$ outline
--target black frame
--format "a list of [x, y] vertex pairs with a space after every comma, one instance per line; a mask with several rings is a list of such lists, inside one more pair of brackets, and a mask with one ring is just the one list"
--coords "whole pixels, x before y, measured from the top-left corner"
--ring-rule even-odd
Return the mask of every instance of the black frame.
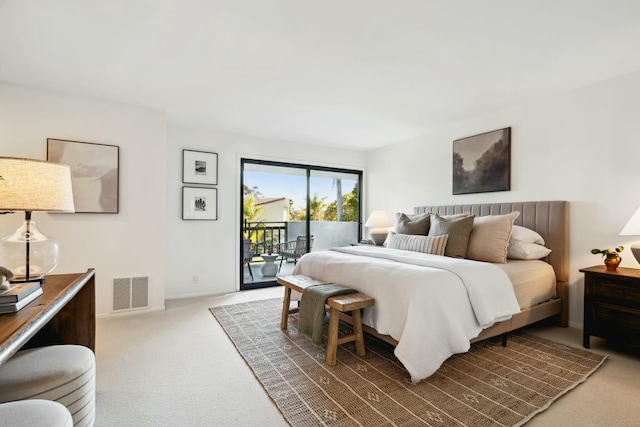
[[[242, 228], [244, 203], [244, 196], [243, 192], [244, 184], [244, 168], [246, 163], [258, 164], [279, 167], [285, 167], [301, 169], [306, 169], [306, 191], [308, 196], [310, 192], [311, 179], [311, 171], [341, 172], [355, 174], [359, 176], [358, 195], [359, 204], [358, 209], [358, 241], [362, 240], [362, 210], [363, 178], [363, 171], [333, 167], [329, 167], [277, 161], [270, 161], [246, 158], [241, 158], [240, 191], [239, 221], [241, 225], [239, 238], [240, 240], [240, 251], [238, 255], [239, 259], [242, 260], [243, 256], [243, 241]], [[241, 261], [239, 276], [240, 278], [240, 290], [246, 290], [277, 286], [276, 279], [266, 282], [245, 284], [243, 279], [244, 275], [244, 265]], [[307, 214], [306, 225], [306, 235], [308, 240], [310, 233], [310, 222], [311, 220]], [[310, 197], [307, 197], [306, 210], [310, 212]], [[307, 239], [307, 247], [309, 247], [309, 242]]]
[[[182, 180], [183, 183], [188, 184], [217, 185], [218, 183], [218, 154], [214, 152], [209, 152], [187, 149], [183, 149]], [[213, 163], [213, 167], [215, 167], [215, 172], [211, 177], [203, 178], [199, 178], [196, 173], [188, 175], [189, 168], [187, 164], [190, 156], [198, 156], [202, 157], [202, 160]], [[205, 166], [210, 168], [210, 165]], [[198, 161], [195, 158], [194, 161]]]
[[[511, 127], [504, 128], [456, 140], [453, 141], [452, 190], [452, 195], [505, 191], [510, 191], [510, 183]], [[465, 159], [465, 155], [476, 158], [473, 169], [469, 170], [464, 169], [463, 164]]]
[[[182, 220], [205, 220], [214, 221], [218, 219], [218, 193], [217, 188], [203, 187], [183, 186], [182, 191]], [[211, 217], [191, 217], [187, 218], [185, 217], [187, 212], [185, 202], [185, 190], [193, 189], [200, 190], [203, 192], [212, 192], [212, 195], [215, 201], [215, 208], [212, 213]]]

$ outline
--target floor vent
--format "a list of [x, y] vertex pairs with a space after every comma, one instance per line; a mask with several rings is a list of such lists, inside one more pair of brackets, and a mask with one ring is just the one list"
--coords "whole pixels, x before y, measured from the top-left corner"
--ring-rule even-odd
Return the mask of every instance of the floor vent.
[[149, 277], [143, 277], [123, 278], [113, 279], [113, 311], [127, 310], [148, 307], [148, 291]]

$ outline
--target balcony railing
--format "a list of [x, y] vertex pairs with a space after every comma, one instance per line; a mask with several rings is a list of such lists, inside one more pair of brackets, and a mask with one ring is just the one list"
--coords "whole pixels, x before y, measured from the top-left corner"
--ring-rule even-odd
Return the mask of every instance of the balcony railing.
[[[268, 253], [270, 248], [272, 252], [277, 252], [277, 244], [289, 241], [296, 240], [298, 236], [303, 236], [307, 234], [305, 221], [256, 222], [251, 222], [245, 221], [243, 230], [245, 238], [250, 238], [256, 245], [255, 250], [255, 254]], [[311, 221], [310, 226], [310, 234], [314, 236], [314, 241], [312, 251], [317, 251], [339, 246], [345, 246], [351, 243], [359, 240], [359, 231], [360, 224], [356, 222]]]
[[256, 245], [255, 251], [257, 254], [262, 253], [275, 252], [278, 244], [287, 241], [287, 231], [285, 222], [250, 222], [245, 220], [244, 222], [243, 233], [245, 237], [251, 239]]

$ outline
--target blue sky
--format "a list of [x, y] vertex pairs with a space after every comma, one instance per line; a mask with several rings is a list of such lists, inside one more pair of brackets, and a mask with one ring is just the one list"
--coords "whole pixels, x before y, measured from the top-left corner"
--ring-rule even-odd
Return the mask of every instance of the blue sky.
[[[263, 196], [269, 198], [274, 197], [286, 197], [294, 201], [293, 208], [301, 208], [305, 206], [306, 188], [306, 176], [300, 175], [290, 175], [251, 171], [244, 171], [244, 184], [251, 188], [256, 187]], [[336, 200], [336, 191], [334, 179], [330, 178], [312, 176], [311, 181], [311, 195], [317, 192], [320, 198], [325, 197], [324, 204], [328, 204]], [[356, 184], [357, 180], [352, 180], [342, 179], [342, 190], [343, 194], [351, 192]]]

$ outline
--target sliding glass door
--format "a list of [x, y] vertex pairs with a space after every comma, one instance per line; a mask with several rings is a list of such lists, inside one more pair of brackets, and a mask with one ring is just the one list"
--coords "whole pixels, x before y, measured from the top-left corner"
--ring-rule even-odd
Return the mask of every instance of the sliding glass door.
[[347, 245], [360, 239], [361, 221], [361, 171], [248, 159], [243, 159], [241, 181], [242, 203], [241, 250], [242, 270], [241, 290], [275, 285], [276, 276], [290, 274], [301, 255], [307, 252]]

